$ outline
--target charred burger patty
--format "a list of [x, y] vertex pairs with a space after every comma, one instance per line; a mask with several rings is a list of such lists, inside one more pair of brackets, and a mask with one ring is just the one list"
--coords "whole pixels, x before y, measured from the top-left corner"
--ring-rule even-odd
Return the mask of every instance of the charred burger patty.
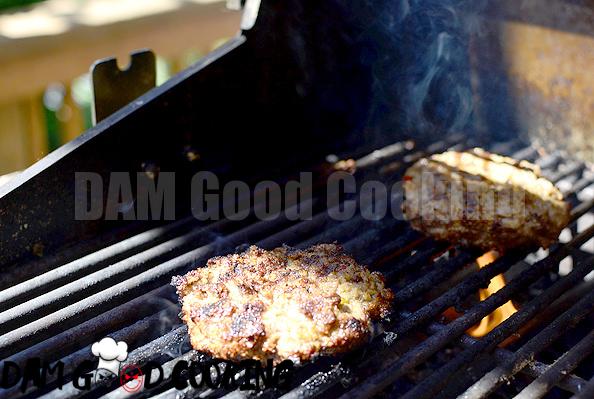
[[549, 181], [541, 176], [539, 168], [531, 163], [489, 153], [479, 148], [464, 152], [449, 151], [420, 160], [405, 172], [404, 185], [406, 199], [403, 207], [405, 216], [414, 228], [438, 239], [488, 249], [504, 249], [534, 244], [547, 247], [558, 238], [560, 232], [567, 224], [570, 218], [569, 207], [559, 190]]
[[285, 247], [267, 251], [253, 246], [243, 253], [211, 258], [205, 268], [200, 268], [173, 279], [182, 304], [182, 317], [188, 328], [193, 348], [219, 358], [230, 360], [255, 359], [260, 360], [273, 359], [276, 363], [286, 359], [304, 361], [319, 353], [335, 353], [347, 351], [368, 339], [372, 330], [372, 321], [387, 314], [393, 294], [384, 285], [381, 275], [358, 264], [337, 244], [320, 244], [304, 250], [297, 250]]

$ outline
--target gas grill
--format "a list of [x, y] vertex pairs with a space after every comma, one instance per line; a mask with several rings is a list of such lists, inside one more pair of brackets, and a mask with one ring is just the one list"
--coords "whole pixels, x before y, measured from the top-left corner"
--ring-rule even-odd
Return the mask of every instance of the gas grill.
[[[59, 386], [55, 374], [48, 374], [44, 387], [14, 385], [0, 390], [0, 397], [161, 397], [301, 397], [509, 398], [594, 398], [594, 221], [594, 167], [560, 148], [554, 149], [526, 139], [474, 134], [468, 130], [452, 133], [458, 122], [440, 130], [409, 135], [391, 130], [380, 136], [375, 129], [388, 129], [390, 119], [374, 106], [373, 84], [377, 65], [364, 62], [369, 39], [346, 13], [343, 22], [328, 22], [325, 12], [346, 12], [332, 1], [311, 4], [262, 2], [257, 24], [160, 87], [155, 88], [96, 125], [79, 139], [55, 151], [0, 189], [0, 359], [16, 363], [23, 370], [29, 359], [64, 363], [64, 386]], [[191, 349], [170, 278], [205, 264], [210, 257], [234, 252], [252, 244], [269, 249], [285, 244], [296, 247], [337, 241], [361, 263], [381, 272], [395, 293], [393, 310], [367, 345], [344, 356], [319, 358], [295, 368], [289, 387], [251, 391], [205, 387], [176, 389], [171, 378], [175, 365], [182, 360], [208, 362], [208, 357]], [[462, 150], [476, 146], [536, 163], [572, 204], [571, 222], [551, 248], [511, 250], [480, 270], [475, 263], [481, 251], [437, 242], [412, 230], [404, 219], [388, 217], [370, 221], [359, 213], [344, 222], [329, 217], [326, 193], [328, 171], [338, 160], [355, 159], [357, 185], [376, 179], [390, 185], [401, 180], [407, 167], [426, 155], [451, 149]], [[283, 215], [270, 220], [256, 220], [253, 209], [263, 205], [256, 200], [246, 220], [200, 221], [190, 215], [189, 183], [194, 173], [201, 170], [213, 171], [223, 181], [289, 181], [300, 171], [313, 171], [312, 198], [292, 206], [312, 208], [313, 218], [296, 222]], [[176, 172], [176, 221], [75, 220], [75, 172], [95, 172], [106, 181], [113, 172], [145, 173]], [[87, 392], [72, 384], [75, 368], [86, 360], [97, 362], [90, 345], [106, 336], [128, 343], [129, 355], [122, 366], [160, 364], [164, 380], [156, 387], [131, 393], [123, 390], [115, 377], [97, 382]], [[511, 299], [519, 310], [481, 338], [472, 338], [465, 332]], [[308, 49], [293, 30], [308, 20], [309, 31], [326, 38], [322, 49]], [[508, 284], [485, 300], [477, 301], [476, 293], [503, 272]], [[399, 209], [399, 195], [393, 192], [388, 200], [392, 209]], [[444, 110], [434, 104], [428, 107], [438, 114]], [[358, 16], [370, 11], [361, 5]], [[394, 118], [393, 129], [403, 120]], [[312, 58], [295, 57], [295, 52]]]

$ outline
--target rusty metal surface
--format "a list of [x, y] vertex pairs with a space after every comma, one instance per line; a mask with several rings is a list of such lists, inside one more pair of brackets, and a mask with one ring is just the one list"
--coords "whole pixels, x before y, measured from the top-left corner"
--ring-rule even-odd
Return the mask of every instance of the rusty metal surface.
[[[513, 115], [503, 112], [499, 117], [514, 120], [517, 130], [532, 141], [547, 147], [564, 147], [581, 158], [590, 161], [594, 160], [594, 71], [594, 0], [561, 0], [549, 1], [527, 0], [515, 1], [507, 0], [490, 6], [486, 13], [485, 28], [477, 46], [479, 62], [485, 63], [497, 59], [499, 71], [505, 74], [506, 91], [511, 99]], [[494, 65], [487, 65], [481, 72], [481, 79], [492, 79], [497, 73]]]
[[520, 125], [533, 140], [549, 145], [566, 145], [568, 150], [588, 160], [594, 160], [594, 72], [594, 36], [557, 31], [552, 29], [513, 22], [507, 22], [501, 32], [504, 45], [504, 58], [512, 85]]

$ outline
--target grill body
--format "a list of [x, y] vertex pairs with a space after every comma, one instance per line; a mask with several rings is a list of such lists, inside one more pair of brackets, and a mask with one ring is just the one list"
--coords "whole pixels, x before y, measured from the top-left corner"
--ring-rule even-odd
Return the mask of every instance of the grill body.
[[[502, 65], [494, 61], [478, 76], [472, 34], [449, 13], [459, 2], [427, 2], [425, 8], [407, 9], [404, 2], [359, 2], [346, 6], [336, 1], [263, 1], [255, 28], [235, 37], [194, 66], [110, 116], [76, 140], [46, 157], [0, 190], [0, 358], [23, 366], [32, 358], [64, 363], [64, 387], [52, 375], [44, 387], [14, 386], [0, 391], [1, 397], [118, 397], [127, 395], [113, 378], [93, 385], [90, 391], [79, 390], [72, 382], [76, 365], [95, 360], [90, 346], [105, 335], [128, 342], [130, 353], [126, 365], [160, 364], [165, 372], [162, 385], [132, 395], [169, 397], [256, 396], [252, 391], [173, 387], [171, 377], [177, 362], [209, 360], [189, 348], [186, 329], [178, 319], [179, 305], [169, 282], [172, 276], [203, 265], [211, 256], [233, 252], [249, 243], [271, 248], [284, 244], [303, 247], [319, 242], [338, 241], [360, 262], [382, 272], [396, 294], [393, 314], [383, 322], [385, 330], [362, 349], [339, 358], [322, 358], [296, 369], [291, 386], [259, 393], [271, 397], [369, 396], [438, 397], [563, 397], [588, 395], [593, 389], [592, 332], [594, 328], [592, 281], [585, 278], [593, 269], [594, 168], [588, 163], [519, 135]], [[423, 156], [451, 148], [460, 150], [478, 145], [506, 155], [536, 162], [573, 204], [572, 222], [549, 251], [530, 249], [511, 251], [480, 272], [473, 263], [481, 252], [433, 241], [413, 231], [400, 219], [367, 220], [359, 214], [343, 223], [329, 218], [326, 207], [325, 158], [334, 153], [337, 159], [356, 158], [358, 186], [371, 179], [396, 184], [408, 166]], [[313, 219], [299, 222], [282, 217], [267, 221], [258, 220], [199, 222], [190, 215], [190, 179], [200, 169], [215, 172], [222, 182], [237, 179], [254, 182], [266, 179], [285, 181], [301, 171], [314, 171], [312, 199], [300, 205], [312, 208]], [[75, 221], [76, 172], [95, 172], [108, 182], [111, 172], [148, 173], [156, 171], [176, 171], [176, 221]], [[514, 300], [521, 310], [485, 337], [473, 340], [464, 332], [508, 300]], [[474, 294], [499, 273], [507, 274], [509, 285], [481, 303]], [[485, 10], [474, 4], [466, 8], [464, 16]], [[444, 318], [454, 308], [458, 317]]]

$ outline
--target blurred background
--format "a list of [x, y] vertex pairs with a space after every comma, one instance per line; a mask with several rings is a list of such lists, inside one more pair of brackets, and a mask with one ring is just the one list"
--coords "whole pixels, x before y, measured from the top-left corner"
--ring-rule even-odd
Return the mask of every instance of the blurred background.
[[161, 84], [174, 74], [191, 64], [235, 34], [239, 30], [240, 12], [227, 9], [225, 1], [217, 0], [0, 0], [0, 184], [10, 178], [1, 176], [24, 169], [56, 148], [78, 136], [91, 126], [91, 107], [92, 95], [89, 68], [94, 61], [101, 58], [116, 56], [120, 67], [125, 68], [129, 61], [129, 53], [137, 49], [150, 48], [157, 54], [157, 84]]

